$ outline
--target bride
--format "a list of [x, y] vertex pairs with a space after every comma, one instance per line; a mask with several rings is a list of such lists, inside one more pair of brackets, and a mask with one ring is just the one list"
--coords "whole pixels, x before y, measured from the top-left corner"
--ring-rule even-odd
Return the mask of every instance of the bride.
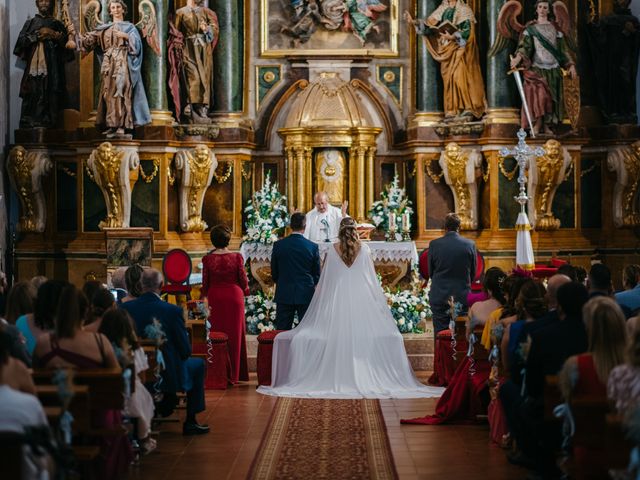
[[387, 304], [386, 298], [378, 282], [368, 246], [360, 242], [354, 219], [347, 217], [341, 221], [337, 243], [329, 248], [319, 282], [312, 300], [304, 317], [297, 328], [279, 334], [275, 339], [272, 364], [272, 387], [258, 387], [258, 392], [269, 395], [320, 398], [401, 398], [438, 397], [444, 389], [422, 385], [415, 377], [406, 355], [403, 341]]

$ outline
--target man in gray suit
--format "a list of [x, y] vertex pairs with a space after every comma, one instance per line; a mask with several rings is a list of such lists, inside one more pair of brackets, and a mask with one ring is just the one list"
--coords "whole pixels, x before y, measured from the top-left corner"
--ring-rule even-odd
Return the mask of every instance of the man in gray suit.
[[476, 247], [473, 241], [460, 236], [459, 231], [461, 222], [459, 216], [454, 213], [449, 213], [445, 218], [444, 223], [445, 235], [430, 242], [428, 253], [428, 268], [431, 284], [429, 295], [435, 334], [448, 328], [450, 313], [448, 301], [451, 296], [464, 307], [461, 315], [466, 312], [467, 298], [476, 270]]

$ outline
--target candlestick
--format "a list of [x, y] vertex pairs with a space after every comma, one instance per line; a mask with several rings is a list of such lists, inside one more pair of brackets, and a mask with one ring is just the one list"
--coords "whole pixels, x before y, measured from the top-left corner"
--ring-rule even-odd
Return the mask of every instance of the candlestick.
[[402, 214], [402, 231], [404, 232], [408, 232], [410, 229], [410, 221], [409, 214], [405, 212], [405, 213]]
[[395, 232], [397, 228], [396, 219], [396, 215], [394, 212], [390, 212], [389, 215], [389, 231], [391, 231]]

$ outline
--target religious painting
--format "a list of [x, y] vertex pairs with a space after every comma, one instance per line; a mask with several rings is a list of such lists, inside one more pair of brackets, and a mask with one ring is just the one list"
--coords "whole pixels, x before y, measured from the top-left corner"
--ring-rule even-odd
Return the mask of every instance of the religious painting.
[[398, 0], [261, 0], [261, 55], [268, 57], [278, 57], [296, 55], [304, 56], [341, 55], [363, 55], [379, 57], [390, 57], [398, 55]]
[[136, 264], [149, 267], [151, 266], [153, 251], [153, 228], [123, 228], [121, 229], [105, 229], [106, 255], [107, 270]]

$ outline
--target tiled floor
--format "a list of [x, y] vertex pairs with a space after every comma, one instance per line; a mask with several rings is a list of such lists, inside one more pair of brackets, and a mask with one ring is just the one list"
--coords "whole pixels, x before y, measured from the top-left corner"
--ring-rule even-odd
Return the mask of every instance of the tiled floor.
[[[245, 479], [260, 442], [276, 399], [255, 393], [256, 383], [255, 378], [250, 382], [224, 391], [207, 391], [207, 410], [198, 420], [208, 423], [213, 428], [208, 435], [196, 437], [182, 437], [180, 423], [162, 424], [159, 428], [158, 449], [132, 468], [130, 479], [160, 480], [169, 479]], [[436, 400], [426, 399], [409, 400], [382, 400], [381, 403], [399, 476], [402, 480], [425, 479], [478, 479], [507, 480], [524, 478], [527, 472], [508, 464], [502, 450], [488, 443], [488, 426], [422, 426], [400, 425], [399, 418], [421, 416], [434, 411]]]

